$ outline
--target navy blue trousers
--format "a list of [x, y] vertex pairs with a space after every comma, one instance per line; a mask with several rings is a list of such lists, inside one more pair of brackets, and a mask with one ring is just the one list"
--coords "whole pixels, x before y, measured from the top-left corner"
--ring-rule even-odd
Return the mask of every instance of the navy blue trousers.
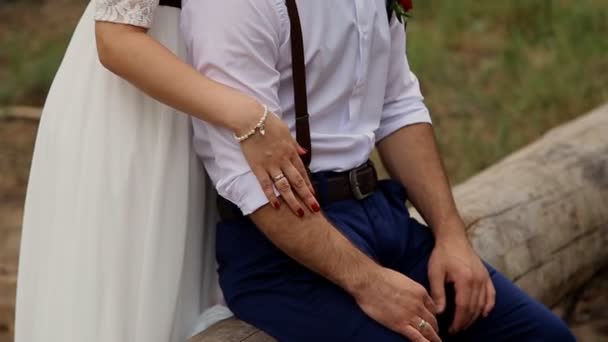
[[[362, 312], [352, 297], [340, 288], [292, 260], [271, 243], [250, 220], [244, 218], [238, 221], [220, 222], [217, 234], [217, 256], [219, 267], [220, 283], [229, 307], [239, 318], [263, 330], [281, 341], [349, 341], [402, 342], [406, 339], [375, 322]], [[405, 205], [406, 197], [404, 189], [394, 181], [383, 181], [374, 195], [362, 201], [344, 201], [322, 206], [326, 217], [361, 250], [382, 265], [402, 273], [429, 289], [427, 265], [435, 241], [429, 229], [410, 218]], [[448, 308], [438, 319], [443, 341], [575, 341], [566, 325], [548, 309], [528, 296], [498, 272], [489, 266], [489, 271], [497, 292], [495, 308], [487, 318], [480, 319], [466, 331], [454, 336], [448, 336], [447, 330], [453, 318], [454, 306], [454, 291], [448, 287]], [[319, 190], [322, 205], [323, 189]]]

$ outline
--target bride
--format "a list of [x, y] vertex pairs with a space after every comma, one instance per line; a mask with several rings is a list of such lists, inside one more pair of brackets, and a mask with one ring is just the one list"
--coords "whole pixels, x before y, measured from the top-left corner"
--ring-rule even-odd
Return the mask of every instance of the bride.
[[[257, 125], [263, 113], [263, 105], [231, 89], [207, 79], [181, 61], [185, 52], [178, 29], [179, 0], [132, 0], [93, 0], [80, 20], [48, 96], [39, 127], [26, 199], [19, 269], [16, 314], [16, 342], [153, 342], [182, 341], [215, 321], [231, 315], [226, 309], [216, 307], [203, 316], [204, 310], [222, 302], [215, 275], [214, 239], [215, 211], [213, 193], [191, 149], [191, 123], [186, 113], [243, 135]], [[306, 153], [295, 143], [286, 126], [273, 115], [268, 115], [265, 135], [257, 134], [241, 144], [242, 150], [272, 203], [279, 205], [267, 170], [285, 167], [283, 160], [294, 160], [286, 166], [300, 170], [288, 180], [292, 183], [309, 180], [297, 154]], [[310, 209], [317, 204], [307, 188], [298, 191], [299, 198], [310, 198], [305, 205]], [[298, 200], [287, 203], [295, 213], [303, 206]]]

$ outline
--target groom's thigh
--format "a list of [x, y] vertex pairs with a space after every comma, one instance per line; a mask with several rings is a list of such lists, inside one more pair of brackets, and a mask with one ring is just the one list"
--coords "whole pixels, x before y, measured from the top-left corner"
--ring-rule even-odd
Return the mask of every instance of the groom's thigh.
[[[495, 307], [488, 317], [479, 319], [466, 331], [456, 336], [448, 336], [447, 331], [454, 318], [455, 302], [455, 293], [452, 286], [446, 286], [447, 303], [446, 312], [437, 318], [440, 325], [441, 336], [444, 341], [511, 341], [515, 340], [526, 341], [575, 341], [568, 328], [562, 321], [543, 305], [530, 297], [504, 276], [490, 266], [486, 265], [496, 290], [496, 302]], [[397, 270], [421, 284], [430, 291], [430, 286], [428, 276], [428, 263], [433, 246], [433, 236], [429, 229], [414, 221], [410, 225], [410, 233], [407, 252], [405, 256]]]
[[496, 289], [496, 304], [494, 309], [487, 318], [481, 318], [467, 330], [449, 341], [558, 341], [562, 342], [577, 341], [563, 321], [543, 305], [529, 296], [501, 274], [492, 268], [488, 267], [494, 285]]
[[298, 275], [290, 281], [287, 289], [273, 289], [267, 292], [258, 292], [241, 296], [230, 305], [236, 316], [264, 331], [280, 341], [295, 342], [325, 341], [330, 342], [340, 341], [367, 342], [371, 341], [394, 342], [404, 342], [409, 341], [382, 326], [367, 316], [358, 306], [351, 296], [333, 284], [313, 274]]

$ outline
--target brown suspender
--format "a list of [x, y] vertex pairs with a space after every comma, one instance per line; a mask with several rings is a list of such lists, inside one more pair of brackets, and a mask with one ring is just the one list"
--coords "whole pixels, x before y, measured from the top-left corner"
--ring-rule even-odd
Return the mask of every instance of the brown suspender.
[[297, 5], [295, 0], [286, 0], [286, 4], [290, 21], [291, 31], [292, 72], [293, 76], [294, 97], [295, 107], [296, 141], [308, 152], [301, 157], [306, 167], [310, 167], [312, 152], [308, 108], [306, 78], [306, 72], [302, 31]]
[[181, 0], [160, 0], [159, 2], [159, 6], [167, 6], [177, 8], [181, 8]]

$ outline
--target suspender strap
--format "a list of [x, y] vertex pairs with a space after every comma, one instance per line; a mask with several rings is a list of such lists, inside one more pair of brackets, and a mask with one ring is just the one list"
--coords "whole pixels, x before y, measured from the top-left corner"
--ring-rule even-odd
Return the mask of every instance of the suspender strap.
[[296, 140], [302, 147], [308, 151], [302, 158], [303, 162], [307, 168], [310, 166], [312, 152], [310, 132], [308, 105], [307, 97], [306, 72], [302, 31], [297, 5], [295, 0], [286, 0], [286, 4], [290, 21], [291, 31], [292, 70], [293, 75], [294, 97], [296, 118], [295, 122], [296, 126]]
[[160, 0], [159, 2], [159, 6], [166, 6], [178, 8], [181, 8], [181, 0]]

